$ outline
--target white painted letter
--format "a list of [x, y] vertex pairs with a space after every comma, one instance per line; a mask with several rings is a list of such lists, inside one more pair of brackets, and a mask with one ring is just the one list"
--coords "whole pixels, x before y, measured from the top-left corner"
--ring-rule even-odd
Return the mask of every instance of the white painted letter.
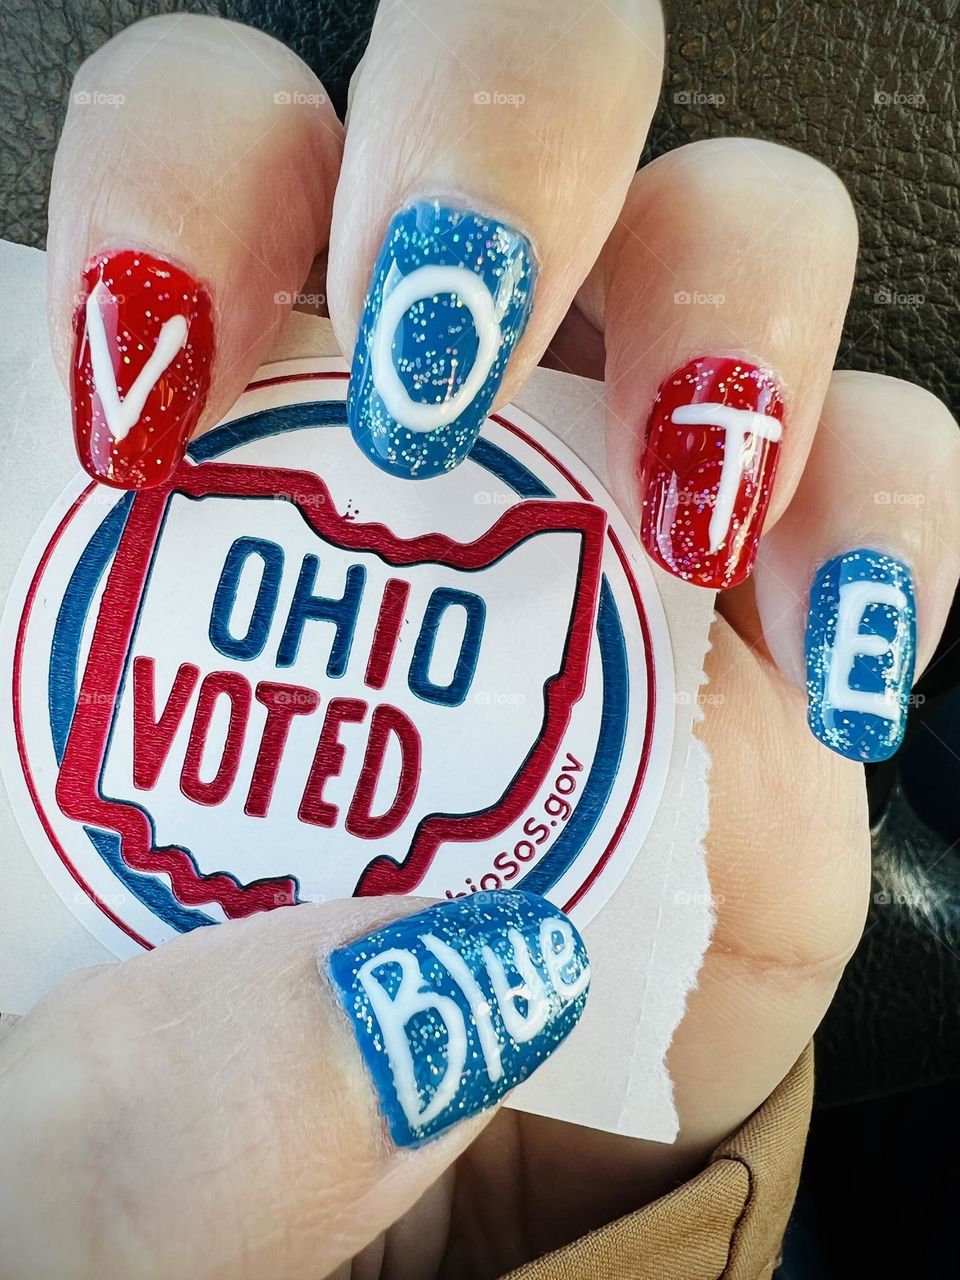
[[[550, 980], [561, 1000], [565, 1002], [572, 1001], [588, 987], [590, 976], [589, 965], [585, 964], [576, 977], [571, 982], [564, 976], [563, 969], [575, 961], [577, 948], [572, 926], [565, 918], [558, 916], [541, 921], [539, 936], [544, 961]], [[561, 945], [556, 947], [557, 939]]]
[[163, 374], [182, 348], [188, 336], [188, 321], [183, 315], [175, 315], [163, 324], [154, 349], [122, 402], [119, 396], [105, 330], [102, 309], [111, 306], [116, 310], [116, 301], [100, 280], [88, 296], [86, 303], [86, 330], [94, 382], [106, 423], [115, 441], [121, 442], [138, 422], [150, 394]]
[[[502, 962], [489, 946], [482, 947], [482, 954], [506, 1030], [516, 1043], [521, 1044], [533, 1039], [543, 1028], [549, 1015], [549, 1002], [544, 984], [534, 964], [526, 941], [516, 929], [510, 928], [507, 934], [512, 948], [515, 966], [523, 982], [517, 987], [511, 988]], [[520, 1012], [516, 1002], [523, 999], [528, 1008], [525, 1015]]]
[[[394, 270], [384, 283], [381, 309], [375, 323], [371, 347], [371, 365], [374, 384], [388, 411], [399, 424], [412, 432], [425, 432], [448, 426], [469, 406], [483, 385], [497, 356], [502, 340], [495, 301], [483, 280], [465, 267], [454, 265], [426, 265], [400, 278]], [[392, 345], [396, 331], [406, 312], [416, 303], [445, 293], [454, 294], [471, 315], [478, 335], [478, 347], [472, 367], [458, 390], [447, 399], [431, 405], [413, 400], [397, 373], [392, 357]]]
[[721, 476], [709, 525], [710, 553], [716, 552], [728, 534], [744, 462], [744, 446], [748, 436], [775, 442], [780, 440], [783, 426], [778, 419], [755, 411], [737, 409], [723, 404], [706, 402], [680, 406], [673, 411], [671, 421], [678, 425], [719, 426], [725, 433]]
[[443, 965], [462, 991], [467, 1001], [476, 1026], [488, 1076], [493, 1083], [499, 1080], [502, 1074], [502, 1066], [498, 1036], [492, 1022], [489, 1002], [462, 957], [444, 941], [430, 934], [424, 934], [420, 939], [423, 944]]
[[[839, 589], [839, 603], [834, 642], [829, 662], [827, 700], [834, 708], [876, 715], [888, 720], [899, 719], [899, 707], [894, 687], [899, 679], [901, 653], [898, 646], [879, 634], [861, 634], [859, 630], [865, 609], [871, 605], [890, 605], [902, 612], [908, 607], [907, 599], [900, 589], [889, 583], [862, 581], [843, 583]], [[857, 656], [879, 657], [887, 653], [894, 654], [888, 687], [881, 693], [851, 689], [849, 681]]]
[[[454, 999], [423, 989], [423, 974], [414, 956], [408, 951], [394, 948], [385, 951], [365, 962], [356, 975], [367, 996], [378, 1022], [390, 1063], [399, 1102], [412, 1129], [424, 1127], [447, 1107], [458, 1092], [466, 1059], [467, 1041], [463, 1017]], [[444, 1024], [447, 1036], [447, 1062], [445, 1072], [430, 1102], [422, 1109], [406, 1027], [414, 1015], [434, 1010]], [[397, 964], [402, 972], [397, 994], [392, 998], [373, 971], [387, 964]]]

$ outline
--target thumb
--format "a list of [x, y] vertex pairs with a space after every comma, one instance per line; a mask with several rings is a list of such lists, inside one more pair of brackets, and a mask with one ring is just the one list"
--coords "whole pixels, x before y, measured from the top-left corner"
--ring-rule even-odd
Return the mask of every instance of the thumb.
[[589, 973], [583, 943], [566, 917], [540, 897], [496, 892], [426, 907], [412, 900], [360, 899], [287, 909], [193, 933], [119, 966], [88, 971], [67, 982], [12, 1028], [0, 1046], [0, 1271], [5, 1277], [170, 1275], [322, 1276], [352, 1257], [406, 1212], [478, 1134], [502, 1095], [532, 1072], [573, 1028], [583, 1008]]

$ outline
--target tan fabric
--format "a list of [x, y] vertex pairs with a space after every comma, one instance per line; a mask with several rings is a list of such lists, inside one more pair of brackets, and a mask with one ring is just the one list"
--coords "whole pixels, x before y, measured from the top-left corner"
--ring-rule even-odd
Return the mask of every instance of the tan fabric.
[[768, 1101], [716, 1152], [707, 1168], [698, 1176], [652, 1204], [510, 1274], [502, 1280], [720, 1280], [768, 1280], [776, 1265], [783, 1234], [795, 1197], [812, 1102], [813, 1054], [810, 1046]]

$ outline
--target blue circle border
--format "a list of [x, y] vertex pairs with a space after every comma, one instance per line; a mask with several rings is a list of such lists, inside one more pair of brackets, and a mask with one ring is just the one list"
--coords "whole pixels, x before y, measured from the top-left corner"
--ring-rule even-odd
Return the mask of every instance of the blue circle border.
[[[605, 575], [601, 586], [596, 625], [603, 677], [600, 729], [595, 757], [575, 808], [548, 854], [512, 887], [544, 895], [565, 874], [593, 833], [608, 801], [622, 757], [626, 733], [630, 690], [626, 643], [613, 591]], [[77, 702], [79, 683], [79, 656], [85, 623], [99, 584], [119, 544], [135, 495], [127, 494], [110, 510], [81, 553], [64, 595], [54, 629], [48, 672], [48, 707], [56, 762], [61, 762]], [[196, 463], [217, 459], [238, 447], [290, 431], [327, 427], [348, 427], [344, 400], [315, 401], [257, 411], [208, 432], [190, 445], [186, 453]], [[114, 833], [85, 826], [85, 832], [96, 851], [122, 885], [164, 923], [180, 933], [217, 922], [206, 913], [183, 907], [161, 880], [132, 870], [123, 862], [120, 837]], [[479, 439], [467, 457], [507, 485], [521, 498], [550, 498], [556, 495], [518, 460], [488, 440]]]

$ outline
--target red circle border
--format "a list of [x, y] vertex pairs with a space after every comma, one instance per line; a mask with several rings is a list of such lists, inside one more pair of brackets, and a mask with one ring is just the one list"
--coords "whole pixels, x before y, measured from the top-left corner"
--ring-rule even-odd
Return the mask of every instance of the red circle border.
[[[16, 638], [12, 676], [12, 708], [17, 748], [30, 798], [47, 839], [72, 878], [102, 914], [144, 950], [152, 950], [155, 946], [117, 916], [84, 879], [53, 831], [39, 796], [30, 768], [23, 733], [20, 703], [20, 686], [26, 630], [39, 586], [51, 556], [70, 523], [97, 485], [93, 481], [74, 501], [61, 520], [44, 550], [28, 589]], [[647, 685], [647, 700], [643, 747], [636, 777], [623, 814], [606, 848], [582, 883], [562, 908], [567, 913], [578, 903], [594, 884], [618, 846], [635, 810], [648, 768], [656, 713], [656, 669], [648, 620], [639, 587], [619, 537], [609, 526], [607, 533], [629, 583], [643, 638]], [[546, 459], [585, 501], [595, 502], [594, 497], [572, 473], [524, 430], [498, 413], [490, 418]], [[347, 372], [315, 372], [281, 375], [250, 382], [242, 394], [287, 383], [348, 378]]]

